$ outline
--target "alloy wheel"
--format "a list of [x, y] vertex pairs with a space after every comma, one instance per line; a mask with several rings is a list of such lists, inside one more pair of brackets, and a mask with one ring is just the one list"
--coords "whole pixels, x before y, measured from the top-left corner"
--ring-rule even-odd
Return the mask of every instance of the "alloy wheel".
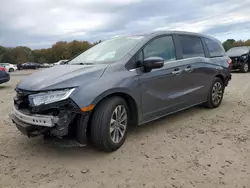
[[247, 72], [248, 72], [249, 68], [247, 63], [245, 64], [244, 65], [244, 71]]
[[122, 105], [120, 105], [116, 107], [112, 114], [110, 122], [110, 135], [113, 142], [117, 144], [118, 143], [122, 140], [125, 134], [127, 128], [127, 124], [128, 120], [126, 108]]
[[216, 82], [213, 87], [212, 92], [212, 100], [215, 105], [218, 105], [222, 99], [223, 93], [223, 88], [220, 82]]

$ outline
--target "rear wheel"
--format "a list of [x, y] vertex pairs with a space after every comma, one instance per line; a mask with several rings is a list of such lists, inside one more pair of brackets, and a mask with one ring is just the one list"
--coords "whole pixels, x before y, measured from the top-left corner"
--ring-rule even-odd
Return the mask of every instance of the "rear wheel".
[[9, 72], [14, 72], [14, 70], [15, 69], [11, 68], [10, 67]]
[[242, 73], [247, 73], [249, 71], [249, 67], [248, 62], [245, 62], [245, 63], [241, 65], [240, 70]]
[[94, 146], [99, 149], [108, 152], [114, 151], [120, 148], [123, 144], [125, 140], [127, 132], [128, 124], [128, 118], [129, 110], [127, 105], [124, 99], [120, 97], [113, 97], [101, 102], [96, 108], [93, 115], [91, 123], [91, 139]]
[[224, 92], [225, 87], [223, 82], [220, 78], [216, 77], [215, 77], [211, 88], [208, 94], [207, 101], [205, 104], [206, 107], [211, 108], [217, 108], [221, 103], [223, 98]]

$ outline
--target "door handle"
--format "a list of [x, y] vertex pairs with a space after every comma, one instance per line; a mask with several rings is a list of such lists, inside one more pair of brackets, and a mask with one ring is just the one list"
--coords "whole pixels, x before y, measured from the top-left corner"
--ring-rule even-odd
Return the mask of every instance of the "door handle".
[[179, 69], [176, 69], [173, 71], [172, 72], [173, 75], [177, 75], [181, 73], [183, 71]]
[[184, 69], [184, 71], [189, 72], [191, 72], [193, 70], [190, 65], [189, 67], [188, 65], [188, 67]]

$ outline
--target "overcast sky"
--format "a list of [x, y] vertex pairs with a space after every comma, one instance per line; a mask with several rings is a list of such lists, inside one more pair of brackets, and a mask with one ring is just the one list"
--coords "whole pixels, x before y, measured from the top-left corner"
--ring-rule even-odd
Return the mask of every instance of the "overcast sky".
[[0, 0], [0, 45], [9, 46], [25, 45], [34, 48], [50, 47], [55, 42], [59, 40], [87, 40], [93, 42], [102, 39], [117, 35], [135, 33], [141, 33], [156, 30], [166, 29], [173, 30], [183, 30], [195, 32], [200, 32], [214, 36], [223, 41], [229, 38], [241, 39], [245, 40], [250, 38], [250, 0], [152, 0]]

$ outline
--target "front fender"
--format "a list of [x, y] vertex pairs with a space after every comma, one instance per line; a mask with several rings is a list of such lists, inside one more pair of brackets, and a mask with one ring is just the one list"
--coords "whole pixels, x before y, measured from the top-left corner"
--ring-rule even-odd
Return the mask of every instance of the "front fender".
[[99, 103], [102, 99], [109, 95], [117, 93], [127, 94], [128, 95], [134, 99], [138, 107], [140, 107], [140, 92], [138, 84], [138, 75], [134, 72], [126, 73], [119, 72], [119, 76], [114, 74], [112, 75], [101, 77], [98, 79], [90, 83], [88, 83], [79, 87], [74, 91], [70, 97], [80, 108], [86, 107], [91, 105], [95, 105]]

